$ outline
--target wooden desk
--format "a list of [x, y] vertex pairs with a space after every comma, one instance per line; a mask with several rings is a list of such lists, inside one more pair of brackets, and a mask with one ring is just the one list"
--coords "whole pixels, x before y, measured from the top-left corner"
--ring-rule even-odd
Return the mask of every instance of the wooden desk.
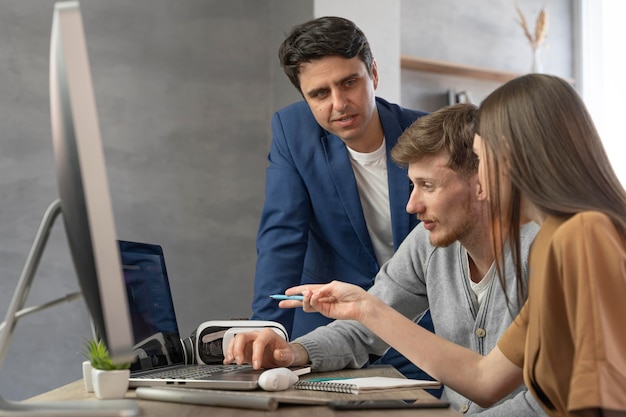
[[[300, 417], [306, 413], [307, 417], [323, 417], [336, 416], [347, 417], [380, 415], [384, 413], [386, 417], [422, 416], [427, 417], [457, 417], [462, 415], [451, 409], [366, 410], [362, 411], [335, 411], [324, 405], [281, 404], [276, 411], [263, 411], [235, 408], [205, 406], [155, 401], [137, 400], [142, 416], [171, 417], [171, 416], [184, 417], [218, 416], [223, 417], [252, 417], [267, 416]], [[281, 398], [310, 397], [314, 398], [343, 399], [420, 399], [428, 400], [433, 397], [422, 389], [411, 389], [358, 395], [298, 390], [291, 389], [286, 391], [265, 394]], [[47, 401], [80, 400], [89, 400], [98, 401], [92, 393], [86, 393], [82, 379], [51, 391], [29, 399], [28, 402]], [[362, 370], [349, 370], [320, 374], [310, 374], [314, 377], [348, 377], [378, 375], [391, 376], [399, 376], [394, 368], [371, 368]], [[241, 392], [241, 395], [257, 395], [263, 391]], [[125, 398], [136, 398], [134, 390], [129, 390]]]

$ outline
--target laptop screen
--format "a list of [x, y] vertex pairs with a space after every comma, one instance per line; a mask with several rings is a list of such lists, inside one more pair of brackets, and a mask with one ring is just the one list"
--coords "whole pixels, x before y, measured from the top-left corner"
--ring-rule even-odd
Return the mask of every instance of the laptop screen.
[[144, 370], [184, 363], [184, 356], [175, 314], [162, 248], [158, 245], [137, 242], [119, 241], [120, 252], [127, 292], [135, 344], [134, 349], [138, 357], [131, 367], [131, 371]]

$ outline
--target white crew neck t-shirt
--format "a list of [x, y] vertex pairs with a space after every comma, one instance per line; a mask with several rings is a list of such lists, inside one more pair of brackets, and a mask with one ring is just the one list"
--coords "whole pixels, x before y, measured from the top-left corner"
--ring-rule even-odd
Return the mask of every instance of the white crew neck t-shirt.
[[355, 177], [368, 230], [379, 265], [385, 263], [394, 254], [394, 248], [392, 231], [387, 170], [386, 145], [384, 137], [382, 143], [376, 151], [369, 153], [363, 153], [357, 152], [348, 147], [351, 162]]

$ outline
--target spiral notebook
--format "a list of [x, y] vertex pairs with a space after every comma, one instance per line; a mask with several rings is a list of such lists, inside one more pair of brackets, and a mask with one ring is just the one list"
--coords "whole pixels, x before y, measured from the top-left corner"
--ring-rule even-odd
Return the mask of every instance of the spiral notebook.
[[383, 391], [412, 388], [437, 388], [441, 386], [440, 382], [429, 380], [421, 380], [402, 378], [375, 376], [372, 377], [319, 379], [314, 378], [305, 380], [298, 381], [294, 386], [295, 389], [357, 394], [378, 391]]

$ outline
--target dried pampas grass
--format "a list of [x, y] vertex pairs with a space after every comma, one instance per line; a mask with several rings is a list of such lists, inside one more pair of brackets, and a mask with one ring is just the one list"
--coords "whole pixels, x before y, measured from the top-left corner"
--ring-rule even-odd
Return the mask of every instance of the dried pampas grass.
[[516, 9], [520, 19], [519, 23], [523, 30], [526, 37], [529, 41], [532, 48], [535, 49], [539, 47], [545, 40], [547, 35], [548, 15], [547, 11], [543, 7], [540, 11], [537, 17], [534, 34], [531, 34], [525, 17], [523, 13], [516, 3]]

